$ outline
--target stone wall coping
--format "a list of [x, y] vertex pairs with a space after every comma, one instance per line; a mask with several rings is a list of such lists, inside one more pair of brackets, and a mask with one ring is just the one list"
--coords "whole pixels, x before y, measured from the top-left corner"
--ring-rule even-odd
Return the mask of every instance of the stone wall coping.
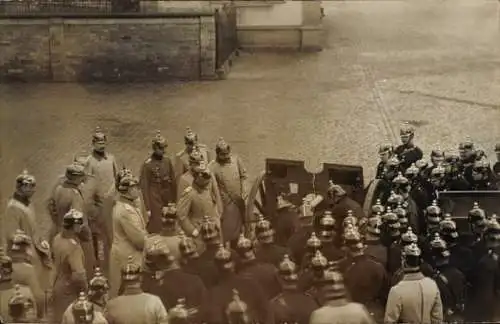
[[14, 19], [19, 20], [24, 19], [28, 20], [37, 19], [64, 18], [74, 18], [93, 19], [97, 18], [108, 19], [112, 19], [127, 18], [132, 19], [155, 18], [185, 18], [208, 17], [214, 16], [215, 10], [208, 9], [204, 10], [177, 10], [165, 12], [142, 12], [120, 13], [107, 12], [95, 13], [66, 13], [60, 12], [52, 13], [38, 12], [17, 14], [15, 13], [4, 13], [0, 14], [0, 20], [9, 20]]

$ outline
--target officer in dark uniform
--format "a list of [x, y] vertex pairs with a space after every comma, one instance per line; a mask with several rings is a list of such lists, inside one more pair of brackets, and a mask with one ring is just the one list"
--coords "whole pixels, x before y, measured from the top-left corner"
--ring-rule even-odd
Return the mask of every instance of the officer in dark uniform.
[[388, 207], [386, 211], [382, 218], [383, 226], [383, 231], [382, 231], [384, 239], [383, 244], [388, 247], [388, 259], [387, 270], [390, 277], [401, 267], [401, 262], [402, 258], [401, 254], [400, 233], [400, 228], [399, 219], [397, 215]]
[[500, 143], [499, 143], [495, 145], [495, 152], [497, 159], [497, 163], [496, 161], [493, 167], [493, 169], [494, 175], [498, 178], [500, 178]]
[[104, 310], [108, 301], [109, 283], [108, 279], [102, 273], [100, 268], [96, 268], [94, 277], [89, 281], [89, 286], [88, 297], [87, 295], [88, 300], [94, 304], [94, 308], [98, 311], [102, 313]]
[[235, 274], [235, 263], [231, 251], [220, 245], [215, 257], [216, 263], [221, 276], [219, 283], [209, 289], [207, 302], [204, 308], [205, 317], [204, 319], [206, 324], [229, 324], [226, 315], [227, 305], [233, 300], [233, 289], [237, 290], [242, 301], [246, 303], [249, 316], [260, 323], [271, 323], [268, 301], [267, 297], [260, 284], [253, 279]]
[[200, 255], [198, 253], [198, 248], [195, 242], [192, 238], [185, 236], [183, 232], [180, 234], [179, 251], [181, 254], [181, 258], [180, 262], [182, 269], [188, 273], [196, 275], [200, 277], [204, 283], [205, 287], [209, 288], [217, 283], [218, 277], [218, 271], [207, 272], [204, 268], [205, 263], [200, 259]]
[[444, 162], [445, 156], [444, 152], [440, 149], [435, 149], [431, 151], [430, 158], [431, 163], [426, 169], [425, 173], [429, 178], [433, 169], [440, 165]]
[[460, 163], [459, 168], [460, 171], [464, 176], [467, 181], [471, 178], [472, 170], [473, 165], [477, 158], [477, 154], [474, 143], [470, 139], [466, 139], [466, 140], [460, 143], [458, 147], [460, 159]]
[[494, 179], [492, 171], [489, 163], [487, 159], [481, 159], [475, 161], [472, 168], [471, 178], [469, 182], [471, 186], [470, 189], [473, 190], [497, 190], [496, 180]]
[[288, 195], [282, 193], [278, 195], [276, 214], [271, 219], [272, 226], [275, 231], [275, 238], [276, 244], [283, 246], [287, 246], [291, 239], [296, 236], [296, 231], [302, 232], [301, 231], [308, 228], [308, 226], [312, 224], [312, 216], [311, 218], [298, 212], [298, 208], [288, 200]]
[[[402, 233], [406, 232], [406, 231], [410, 225], [410, 223], [407, 216], [407, 209], [403, 208], [401, 203], [397, 204], [399, 205], [392, 211], [398, 216], [400, 227], [400, 232]], [[413, 216], [414, 220], [411, 225], [412, 227], [416, 225], [418, 225], [418, 218], [417, 220], [415, 216], [414, 218]]]
[[379, 212], [377, 214], [369, 218], [368, 221], [364, 238], [364, 242], [366, 246], [364, 251], [365, 255], [372, 257], [376, 261], [383, 265], [385, 269], [387, 267], [388, 251], [387, 247], [383, 245], [380, 239], [381, 230], [382, 226], [382, 220]]
[[[418, 244], [418, 237], [413, 231], [410, 226], [406, 231], [401, 234], [401, 238], [400, 243], [402, 251], [408, 246], [412, 244]], [[390, 279], [390, 286], [394, 286], [402, 280], [404, 276], [404, 270], [401, 266], [392, 276]], [[420, 266], [421, 272], [429, 274], [432, 272], [430, 268], [426, 263], [422, 261]]]
[[[324, 216], [321, 218], [319, 226], [319, 238], [321, 242], [321, 251], [324, 256], [330, 261], [336, 262], [344, 258], [344, 253], [338, 246], [339, 241], [339, 237], [336, 233], [335, 228], [335, 220], [332, 216], [332, 213], [328, 211], [325, 211]], [[347, 216], [345, 220], [352, 219], [357, 220], [351, 213], [351, 216]]]
[[[299, 278], [299, 289], [306, 292], [307, 294], [312, 296], [319, 304], [323, 303], [324, 299], [319, 288], [324, 271], [326, 271], [331, 264], [322, 254], [320, 251], [317, 251], [314, 257], [310, 260], [310, 264], [308, 265], [307, 269], [302, 272]], [[341, 262], [335, 262], [338, 266], [337, 268], [340, 272], [340, 270], [345, 268], [345, 259]]]
[[351, 230], [345, 233], [346, 242], [349, 255], [349, 262], [344, 271], [344, 278], [347, 289], [350, 294], [352, 301], [365, 305], [376, 321], [383, 321], [384, 308], [388, 290], [387, 291], [388, 277], [385, 268], [379, 263], [375, 261], [364, 253], [365, 246], [357, 229], [353, 227]]
[[433, 267], [433, 272], [431, 276], [436, 283], [440, 291], [443, 307], [443, 313], [445, 321], [452, 323], [461, 322], [463, 319], [463, 314], [465, 307], [465, 301], [467, 284], [465, 275], [459, 270], [450, 264], [450, 253], [444, 240], [440, 237], [438, 233], [435, 233], [434, 239], [430, 242], [432, 251]]
[[311, 260], [315, 255], [317, 251], [321, 251], [322, 247], [322, 243], [321, 241], [317, 236], [315, 232], [313, 232], [308, 240], [307, 239], [306, 246], [306, 252], [303, 257], [301, 261], [300, 266], [301, 270], [307, 269], [309, 267]]
[[[418, 208], [416, 203], [413, 199], [410, 194], [411, 190], [411, 184], [409, 180], [405, 177], [399, 172], [397, 177], [393, 181], [393, 187], [396, 193], [403, 198], [401, 205], [406, 211], [406, 217], [411, 225], [417, 233], [421, 231], [420, 230], [418, 220]], [[397, 205], [392, 207], [394, 211], [399, 205], [399, 200]]]
[[382, 205], [381, 200], [382, 199], [377, 199], [375, 204], [373, 205], [371, 209], [371, 214], [367, 216], [370, 217], [377, 215], [381, 215], [384, 213], [385, 209], [384, 205]]
[[380, 159], [380, 161], [377, 165], [376, 172], [376, 179], [385, 179], [385, 175], [387, 168], [387, 164], [389, 160], [393, 155], [394, 153], [392, 144], [386, 143], [379, 145], [379, 149], [378, 151]]
[[400, 162], [396, 156], [392, 156], [387, 163], [386, 170], [384, 174], [384, 178], [381, 184], [381, 189], [382, 194], [381, 199], [382, 203], [386, 203], [393, 189], [393, 180], [396, 178], [400, 171]]
[[414, 201], [417, 207], [418, 219], [422, 219], [423, 215], [423, 211], [428, 204], [429, 203], [426, 188], [425, 190], [424, 183], [427, 181], [423, 179], [420, 174], [420, 170], [414, 162], [405, 172], [405, 177], [409, 180], [411, 188], [409, 195]]
[[446, 173], [445, 180], [446, 186], [445, 184], [445, 189], [451, 191], [462, 191], [469, 190], [470, 185], [464, 177], [460, 170], [460, 158], [458, 155], [450, 154], [446, 154], [445, 159], [443, 165], [445, 168]]
[[23, 295], [20, 290], [20, 286], [16, 286], [15, 294], [8, 301], [8, 313], [12, 320], [12, 323], [35, 323], [37, 322], [29, 312], [33, 313], [34, 309], [33, 310], [34, 305], [32, 304], [32, 300]]
[[279, 282], [277, 274], [277, 268], [273, 265], [269, 263], [261, 263], [256, 259], [253, 242], [241, 234], [237, 242], [236, 251], [239, 257], [237, 271], [239, 276], [251, 278], [258, 282], [262, 285], [263, 291], [266, 293], [268, 300], [275, 297], [281, 292], [281, 288]]
[[390, 194], [386, 202], [386, 207], [391, 209], [392, 210], [393, 210], [398, 207], [397, 206], [402, 204], [404, 201], [404, 199], [402, 195], [398, 194], [393, 190], [391, 190]]
[[486, 214], [485, 210], [481, 208], [477, 202], [474, 202], [471, 210], [469, 211], [468, 216], [469, 226], [470, 224], [471, 235], [468, 246], [471, 250], [474, 258], [473, 267], [475, 267], [480, 258], [482, 258], [487, 252], [483, 235], [486, 228]]
[[282, 289], [282, 293], [270, 301], [270, 307], [274, 323], [287, 323], [308, 324], [311, 313], [318, 308], [318, 305], [314, 298], [302, 292], [298, 288], [298, 280], [297, 267], [295, 263], [291, 261], [288, 255], [285, 255], [279, 267], [279, 277]]
[[440, 223], [442, 219], [442, 210], [438, 205], [436, 200], [434, 200], [431, 205], [427, 207], [425, 212], [426, 220], [426, 231], [420, 235], [419, 240], [419, 246], [421, 247], [422, 257], [425, 262], [430, 263], [432, 262], [432, 255], [430, 251], [430, 242], [434, 237], [435, 233], [439, 232]]
[[221, 236], [219, 227], [212, 218], [205, 216], [200, 228], [200, 235], [205, 245], [205, 250], [200, 254], [198, 262], [199, 271], [203, 274], [202, 278], [207, 288], [209, 288], [216, 284], [218, 280], [218, 273], [214, 258], [219, 248], [221, 241]]
[[[156, 241], [145, 251], [146, 257], [146, 264], [149, 270], [149, 278], [144, 278], [143, 283], [147, 281], [154, 281], [149, 286], [149, 290], [144, 291], [159, 296], [167, 310], [176, 306], [178, 299], [185, 298], [187, 307], [192, 310], [190, 314], [196, 314], [199, 309], [205, 304], [207, 291], [200, 277], [186, 272], [181, 269], [175, 259], [170, 253], [167, 246], [160, 241]], [[202, 319], [201, 314], [198, 313], [198, 321]]]
[[308, 214], [301, 214], [300, 216], [299, 223], [300, 225], [296, 232], [294, 232], [287, 242], [287, 246], [290, 250], [292, 259], [301, 265], [304, 258], [307, 253], [307, 241], [315, 230], [313, 222], [314, 220], [314, 213]]
[[430, 173], [429, 178], [429, 183], [430, 185], [428, 189], [428, 197], [432, 200], [437, 200], [438, 198], [438, 192], [443, 191], [446, 189], [446, 171], [444, 167], [440, 164], [433, 168]]
[[456, 268], [461, 271], [464, 275], [468, 276], [473, 262], [473, 258], [472, 251], [468, 247], [463, 244], [466, 242], [460, 242], [462, 244], [459, 244], [459, 233], [457, 231], [456, 223], [452, 219], [450, 214], [445, 214], [444, 219], [440, 222], [439, 231], [440, 236], [446, 243], [448, 251], [450, 252], [449, 263], [451, 266]]
[[256, 225], [255, 232], [258, 243], [255, 249], [255, 253], [256, 257], [259, 262], [270, 263], [277, 267], [283, 259], [284, 255], [289, 254], [289, 249], [285, 247], [275, 244], [274, 239], [275, 234], [270, 222], [264, 219], [263, 215], [259, 215], [258, 221]]
[[500, 246], [500, 226], [497, 222], [496, 217], [492, 217], [487, 223], [486, 229], [484, 233], [484, 238], [485, 246], [487, 250], [486, 254], [483, 254], [474, 268], [470, 277], [471, 287], [469, 294], [468, 310], [466, 316], [466, 322], [476, 321], [481, 322], [491, 322], [495, 320], [495, 310], [497, 306], [498, 294], [500, 287], [500, 269], [499, 256], [497, 251]]
[[414, 128], [406, 122], [400, 129], [400, 137], [402, 144], [396, 147], [395, 152], [398, 158], [401, 162], [402, 169], [406, 170], [410, 165], [423, 157], [423, 153], [421, 149], [413, 143], [414, 137]]

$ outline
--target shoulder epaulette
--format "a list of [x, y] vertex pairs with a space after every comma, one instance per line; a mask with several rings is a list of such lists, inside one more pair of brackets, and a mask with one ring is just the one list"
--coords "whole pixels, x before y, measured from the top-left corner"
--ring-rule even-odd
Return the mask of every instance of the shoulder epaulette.
[[75, 239], [71, 238], [70, 241], [73, 245], [77, 245], [78, 243]]
[[185, 190], [184, 188], [183, 194], [187, 194], [191, 192], [193, 189], [191, 186], [188, 186]]

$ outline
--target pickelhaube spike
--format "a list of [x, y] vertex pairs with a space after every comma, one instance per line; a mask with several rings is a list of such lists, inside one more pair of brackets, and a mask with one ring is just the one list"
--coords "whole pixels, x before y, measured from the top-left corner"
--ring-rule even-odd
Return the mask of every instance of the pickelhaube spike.
[[310, 250], [315, 251], [321, 248], [322, 244], [321, 242], [316, 235], [316, 233], [314, 232], [312, 232], [310, 237], [307, 241], [307, 246]]
[[404, 244], [407, 244], [418, 243], [418, 238], [416, 234], [415, 235], [410, 225], [407, 229], [407, 231], [401, 235], [401, 239]]
[[377, 199], [375, 204], [372, 207], [372, 213], [383, 213], [385, 209], [383, 205], [382, 204], [380, 199]]

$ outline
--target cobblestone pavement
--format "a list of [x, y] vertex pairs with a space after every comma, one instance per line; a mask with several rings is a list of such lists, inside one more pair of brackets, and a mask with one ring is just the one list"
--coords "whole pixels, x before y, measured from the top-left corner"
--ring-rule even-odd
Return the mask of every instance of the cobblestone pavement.
[[0, 203], [4, 203], [12, 189], [15, 176], [25, 167], [38, 178], [40, 190], [35, 199], [41, 214], [47, 190], [76, 152], [88, 149], [94, 127], [99, 125], [109, 133], [111, 151], [127, 166], [137, 170], [148, 154], [150, 139], [159, 128], [169, 140], [171, 153], [181, 149], [184, 128], [189, 125], [199, 133], [202, 141], [212, 146], [220, 136], [225, 137], [245, 160], [252, 176], [263, 168], [265, 157], [304, 159], [309, 163], [330, 162], [363, 165], [367, 180], [372, 176], [377, 158], [375, 145], [386, 138], [394, 140], [400, 123], [407, 119], [417, 127], [417, 143], [427, 151], [437, 145], [442, 148], [453, 147], [467, 135], [482, 145], [489, 154], [500, 133], [500, 72], [498, 2], [475, 0], [410, 0], [406, 1], [324, 1], [327, 48], [319, 54], [243, 54], [236, 61], [227, 81], [166, 85], [151, 84], [137, 85], [100, 85], [44, 84], [0, 85], [1, 157]]

